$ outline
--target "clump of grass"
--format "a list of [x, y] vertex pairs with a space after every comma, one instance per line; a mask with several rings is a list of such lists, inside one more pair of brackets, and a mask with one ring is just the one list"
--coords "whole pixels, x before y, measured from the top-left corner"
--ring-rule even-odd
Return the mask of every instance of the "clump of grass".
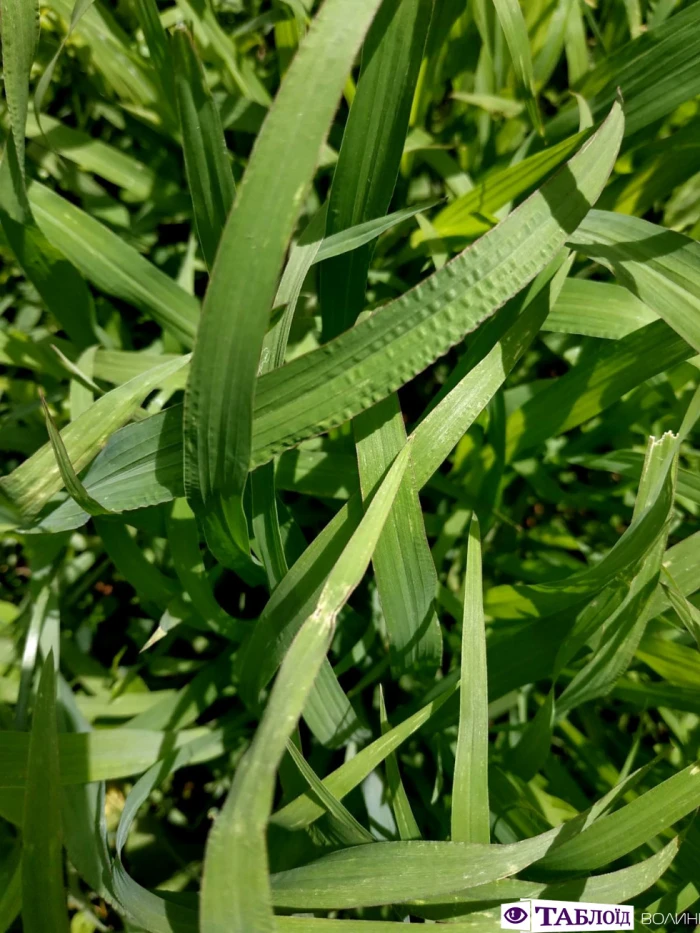
[[0, 319], [3, 571], [0, 611], [0, 930], [243, 933], [385, 933], [411, 923], [451, 922], [453, 930], [498, 930], [501, 902], [536, 896], [684, 912], [696, 903], [700, 644], [697, 420], [700, 416], [700, 215], [697, 174], [700, 4], [444, 0], [300, 0], [194, 3], [1, 0], [4, 88], [0, 216], [5, 292]]

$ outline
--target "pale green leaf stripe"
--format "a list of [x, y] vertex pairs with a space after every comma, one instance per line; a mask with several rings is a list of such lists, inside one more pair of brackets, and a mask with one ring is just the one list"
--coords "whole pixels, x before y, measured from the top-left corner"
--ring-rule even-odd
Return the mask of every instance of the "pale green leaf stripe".
[[208, 268], [212, 269], [221, 235], [235, 197], [235, 186], [219, 112], [208, 88], [203, 70], [189, 32], [182, 25], [173, 32], [170, 47], [173, 53], [174, 81], [188, 184], [192, 201], [195, 223], [202, 251]]
[[199, 315], [198, 302], [117, 235], [66, 199], [38, 182], [31, 182], [28, 191], [29, 199], [37, 224], [47, 238], [90, 281], [107, 294], [121, 299], [139, 309], [175, 336], [188, 348], [193, 344]]
[[600, 211], [595, 211], [587, 217], [572, 239], [574, 248], [609, 267], [620, 280], [698, 352], [700, 352], [700, 245], [691, 238], [632, 216]]
[[[188, 357], [184, 356], [159, 366], [111, 391], [99, 399], [61, 432], [61, 437], [76, 472], [80, 471], [97, 453], [114, 430], [125, 423], [147, 395], [165, 379], [186, 364]], [[0, 480], [0, 491], [23, 518], [28, 519], [34, 516], [62, 486], [61, 474], [50, 444], [48, 442], [9, 475]]]
[[[483, 228], [483, 221], [473, 219], [475, 213], [488, 215], [492, 214], [509, 202], [532, 188], [576, 150], [588, 136], [588, 131], [570, 137], [513, 165], [491, 174], [469, 191], [445, 207], [432, 221], [435, 228], [443, 237], [460, 236], [480, 233]], [[414, 235], [413, 243], [419, 242], [426, 237], [420, 231]]]
[[563, 872], [592, 870], [608, 865], [665, 830], [700, 805], [700, 764], [695, 763], [666, 780], [614, 813], [599, 818], [594, 824], [572, 839], [555, 843], [550, 852], [537, 863], [537, 867], [552, 872]]
[[284, 660], [250, 748], [237, 767], [232, 786], [221, 812], [208, 837], [205, 856], [200, 911], [202, 933], [264, 933], [275, 930], [269, 879], [265, 834], [273, 802], [276, 774], [288, 740], [300, 716], [331, 642], [337, 614], [363, 577], [409, 461], [412, 445], [406, 444], [396, 459], [373, 499], [359, 527], [338, 559], [319, 598], [315, 609], [298, 632]]
[[[240, 497], [250, 468], [253, 404], [260, 353], [284, 257], [305, 193], [310, 183], [346, 77], [364, 35], [381, 0], [326, 0], [290, 67], [258, 137], [240, 189], [223, 234], [203, 308], [186, 400], [185, 417], [185, 486], [192, 501], [209, 505], [213, 496]], [[279, 152], [285, 152], [285, 171], [280, 171]]]
[[[682, 103], [695, 97], [700, 91], [700, 7], [692, 3], [688, 8], [677, 13], [660, 26], [650, 30], [613, 53], [607, 56], [578, 83], [577, 89], [587, 100], [594, 117], [598, 118], [605, 112], [620, 88], [625, 102], [626, 121], [625, 134], [630, 135], [670, 113]], [[578, 108], [574, 104], [546, 123], [547, 138], [556, 138], [574, 131], [578, 122]]]
[[337, 909], [402, 903], [417, 897], [452, 893], [462, 888], [484, 884], [515, 874], [542, 857], [551, 847], [559, 831], [552, 830], [537, 837], [509, 845], [485, 845], [476, 843], [412, 841], [408, 842], [383, 842], [349, 848], [320, 858], [308, 865], [273, 875], [271, 879], [275, 906], [290, 909]]
[[617, 340], [654, 321], [658, 316], [633, 294], [622, 286], [585, 279], [570, 278], [565, 281], [558, 299], [543, 326], [543, 330], [561, 333], [575, 334], [603, 339]]
[[63, 856], [59, 754], [56, 714], [56, 685], [53, 655], [51, 651], [43, 666], [34, 712], [31, 734], [20, 733], [26, 752], [26, 776], [23, 829], [22, 871], [23, 929], [28, 933], [45, 933], [49, 930], [61, 933], [69, 931], [63, 876]]
[[[314, 434], [321, 433], [351, 418], [401, 386], [445, 352], [532, 280], [553, 257], [599, 195], [615, 160], [624, 122], [620, 104], [615, 104], [607, 120], [566, 166], [499, 225], [416, 288], [376, 312], [331, 343], [262, 377], [257, 386], [252, 461], [254, 465]], [[255, 450], [270, 451], [261, 458]]]
[[494, 0], [494, 4], [510, 53], [517, 81], [525, 94], [533, 126], [542, 134], [542, 125], [536, 97], [534, 73], [530, 49], [530, 44], [527, 28], [519, 0]]
[[[483, 334], [483, 358], [433, 410], [413, 432], [414, 446], [413, 466], [415, 483], [418, 490], [426, 483], [503, 382], [507, 374], [535, 336], [548, 309], [547, 300], [534, 303], [519, 317], [515, 303], [487, 325]], [[318, 590], [329, 573], [336, 555], [356, 526], [362, 511], [360, 496], [353, 496], [310, 545], [275, 590], [263, 612], [243, 653], [240, 688], [253, 702], [257, 697], [258, 691], [271, 677], [294, 633], [308, 613]], [[254, 664], [245, 663], [247, 656], [256, 660]]]
[[453, 842], [490, 843], [488, 775], [488, 700], [485, 627], [483, 604], [480, 527], [477, 516], [473, 514], [470, 522], [464, 588], [464, 605], [461, 653], [461, 681], [464, 685], [460, 691], [460, 711], [455, 758], [451, 819], [451, 837]]
[[11, 129], [21, 174], [24, 177], [25, 129], [28, 110], [30, 74], [39, 37], [39, 0], [0, 0], [0, 25], [2, 36], [2, 59], [5, 97], [10, 118]]

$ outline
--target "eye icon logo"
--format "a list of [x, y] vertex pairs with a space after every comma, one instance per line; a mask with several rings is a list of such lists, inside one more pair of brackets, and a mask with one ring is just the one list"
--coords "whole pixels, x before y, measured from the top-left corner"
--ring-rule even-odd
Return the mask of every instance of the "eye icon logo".
[[501, 929], [508, 930], [528, 931], [531, 929], [530, 918], [531, 904], [529, 900], [524, 900], [518, 903], [505, 904], [501, 905]]

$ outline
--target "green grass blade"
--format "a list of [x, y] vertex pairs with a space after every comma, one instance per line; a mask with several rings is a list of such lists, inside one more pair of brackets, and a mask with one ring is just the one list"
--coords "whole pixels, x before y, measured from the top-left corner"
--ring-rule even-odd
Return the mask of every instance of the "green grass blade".
[[628, 287], [699, 353], [700, 351], [700, 247], [695, 240], [634, 217], [597, 211], [586, 219], [573, 238], [576, 250], [610, 267], [621, 283]]
[[[621, 135], [623, 120], [621, 108], [616, 104], [602, 127], [558, 173], [491, 232], [407, 294], [385, 306], [329, 344], [262, 377], [257, 386], [253, 443], [253, 465], [309, 436], [326, 431], [359, 413], [416, 375], [521, 290], [552, 260], [598, 195], [610, 171]], [[260, 458], [256, 451], [269, 450], [270, 454]]]
[[193, 345], [199, 314], [199, 303], [158, 268], [151, 264], [132, 247], [107, 227], [55, 192], [36, 181], [29, 186], [29, 201], [39, 227], [49, 241], [90, 281], [107, 294], [121, 299], [138, 308], [171, 333], [186, 347]]
[[283, 662], [252, 745], [236, 771], [233, 785], [218, 819], [208, 838], [202, 887], [201, 924], [203, 933], [247, 933], [252, 929], [261, 932], [275, 929], [268, 875], [265, 832], [272, 807], [276, 774], [288, 740], [300, 716], [330, 644], [337, 614], [362, 579], [409, 460], [410, 447], [407, 443], [396, 459], [355, 534], [337, 561], [312, 613], [299, 631]]
[[556, 836], [556, 830], [537, 837], [510, 845], [484, 845], [476, 843], [415, 841], [378, 843], [344, 850], [322, 857], [309, 865], [272, 875], [272, 892], [275, 905], [289, 909], [338, 909], [398, 903], [417, 897], [453, 892], [462, 887], [481, 884], [514, 874], [531, 864], [550, 848]]
[[59, 753], [56, 717], [56, 687], [53, 657], [50, 653], [43, 666], [28, 746], [23, 832], [22, 873], [23, 929], [28, 933], [44, 933], [48, 930], [60, 932], [69, 930], [63, 876], [63, 858]]
[[174, 80], [188, 183], [192, 200], [195, 222], [203, 255], [209, 269], [213, 268], [218, 245], [235, 196], [235, 187], [219, 112], [209, 90], [192, 38], [186, 28], [180, 27], [174, 31], [171, 42], [173, 57]]
[[517, 81], [525, 95], [533, 127], [542, 135], [543, 129], [536, 96], [534, 72], [526, 23], [518, 0], [494, 0], [494, 4], [510, 53]]
[[[363, 50], [360, 78], [350, 111], [329, 196], [326, 235], [331, 236], [349, 228], [383, 216], [388, 209], [396, 181], [408, 126], [410, 110], [433, 5], [427, 0], [384, 0], [367, 36]], [[363, 308], [371, 250], [361, 247], [350, 255], [325, 262], [320, 269], [319, 292], [322, 314], [324, 342], [335, 337], [353, 325]]]
[[470, 526], [464, 589], [464, 610], [462, 630], [460, 712], [455, 761], [451, 819], [451, 837], [453, 842], [490, 843], [490, 824], [488, 782], [488, 704], [485, 631], [483, 607], [480, 529], [478, 519], [473, 513]]
[[[302, 43], [263, 126], [223, 234], [203, 308], [187, 394], [185, 418], [185, 484], [195, 511], [220, 516], [226, 511], [226, 522], [239, 548], [248, 548], [241, 498], [250, 466], [253, 405], [257, 370], [269, 317], [285, 253], [306, 191], [309, 186], [346, 77], [364, 35], [376, 11], [379, 0], [355, 1], [350, 18], [347, 0], [331, 0], [325, 4]], [[288, 171], [279, 172], [279, 152], [284, 150]]]
[[73, 500], [83, 509], [91, 515], [97, 515], [108, 514], [106, 510], [88, 494], [74, 470], [60, 433], [55, 425], [44, 396], [41, 394], [41, 400], [50, 442], [64, 486]]
[[[507, 374], [534, 338], [548, 310], [547, 302], [535, 302], [519, 318], [516, 304], [505, 310], [509, 313], [490, 322], [482, 342], [483, 358], [421, 423], [413, 433], [414, 452], [413, 463], [414, 479], [419, 490], [429, 479], [504, 381]], [[307, 615], [337, 556], [360, 519], [362, 512], [359, 496], [354, 496], [336, 515], [298, 560], [272, 595], [243, 654], [241, 669], [241, 692], [254, 702], [261, 688], [273, 674], [289, 641]], [[247, 663], [254, 657], [256, 664]]]
[[2, 54], [5, 97], [9, 113], [11, 130], [21, 176], [24, 177], [25, 129], [28, 110], [30, 74], [39, 37], [39, 0], [2, 0], [0, 7], [0, 19], [2, 38]]
[[[396, 754], [392, 751], [386, 755], [385, 762], [388, 790], [390, 801], [401, 840], [420, 839], [421, 835], [420, 829], [413, 814], [409, 799], [402, 781]], [[387, 716], [383, 690], [380, 684], [379, 695], [381, 731], [382, 736], [386, 735], [391, 729]]]
[[598, 819], [595, 823], [573, 839], [558, 842], [545, 857], [538, 862], [538, 867], [553, 872], [563, 872], [591, 870], [607, 865], [651, 839], [697, 808], [700, 803], [700, 765], [692, 764], [640, 796], [616, 812]]

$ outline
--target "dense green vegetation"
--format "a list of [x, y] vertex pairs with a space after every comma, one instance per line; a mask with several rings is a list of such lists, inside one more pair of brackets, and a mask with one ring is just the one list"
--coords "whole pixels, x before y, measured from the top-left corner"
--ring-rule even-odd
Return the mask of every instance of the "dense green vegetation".
[[390, 933], [408, 922], [474, 932], [500, 930], [500, 904], [528, 896], [625, 905], [663, 916], [697, 910], [700, 886], [700, 598], [700, 244], [700, 2], [673, 0], [83, 0], [0, 0], [4, 88], [0, 174], [0, 450], [0, 570], [0, 932]]

